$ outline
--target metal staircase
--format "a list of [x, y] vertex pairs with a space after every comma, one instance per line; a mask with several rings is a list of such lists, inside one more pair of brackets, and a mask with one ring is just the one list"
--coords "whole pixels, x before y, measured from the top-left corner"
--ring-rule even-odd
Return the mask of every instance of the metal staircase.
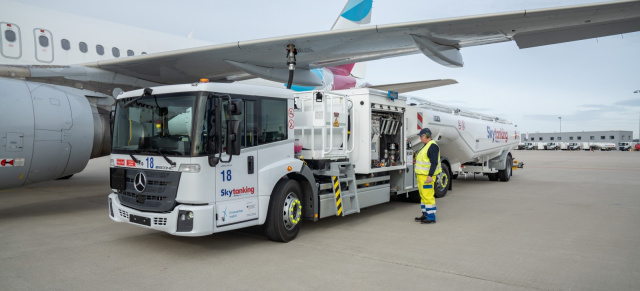
[[333, 195], [336, 208], [336, 216], [344, 216], [360, 212], [355, 175], [354, 165], [348, 162], [334, 162], [330, 164], [330, 170], [323, 173], [326, 175], [330, 175], [333, 183]]

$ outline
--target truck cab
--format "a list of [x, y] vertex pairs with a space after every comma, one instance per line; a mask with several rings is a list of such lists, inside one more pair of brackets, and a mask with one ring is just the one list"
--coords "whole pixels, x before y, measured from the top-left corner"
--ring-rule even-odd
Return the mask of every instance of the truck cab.
[[[276, 195], [282, 204], [271, 208], [282, 210], [284, 203], [290, 206], [283, 210], [289, 215], [277, 225], [266, 223], [276, 231], [284, 229], [276, 240], [290, 240], [297, 231], [297, 224], [303, 215], [313, 218], [315, 209], [302, 211], [300, 199], [309, 199], [314, 192], [308, 183], [310, 173], [300, 160], [293, 156], [293, 97], [289, 91], [266, 87], [221, 84], [198, 83], [185, 85], [166, 86], [129, 92], [118, 96], [112, 124], [111, 183], [112, 193], [108, 196], [111, 220], [134, 224], [182, 236], [198, 236], [265, 223], [270, 212], [271, 193], [279, 186], [280, 191], [288, 191], [286, 197]], [[281, 183], [283, 177], [301, 179], [301, 183]]]
[[630, 142], [620, 142], [618, 145], [618, 149], [621, 151], [630, 151], [632, 147]]
[[574, 150], [580, 150], [581, 147], [579, 143], [569, 143], [567, 147], [568, 147], [568, 149], [573, 151]]
[[527, 150], [531, 150], [535, 149], [535, 144], [532, 142], [529, 142], [525, 143], [525, 149]]

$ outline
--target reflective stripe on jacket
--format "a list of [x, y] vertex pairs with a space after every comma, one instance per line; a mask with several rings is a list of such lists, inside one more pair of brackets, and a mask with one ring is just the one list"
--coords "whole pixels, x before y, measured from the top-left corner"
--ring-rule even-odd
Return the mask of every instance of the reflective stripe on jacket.
[[[423, 147], [418, 154], [416, 158], [415, 171], [416, 175], [428, 175], [431, 165], [431, 163], [428, 157], [427, 153], [432, 144], [436, 144], [432, 139], [427, 145]], [[438, 151], [438, 157], [437, 166], [433, 175], [435, 176], [442, 172], [441, 167], [440, 158], [440, 154]]]

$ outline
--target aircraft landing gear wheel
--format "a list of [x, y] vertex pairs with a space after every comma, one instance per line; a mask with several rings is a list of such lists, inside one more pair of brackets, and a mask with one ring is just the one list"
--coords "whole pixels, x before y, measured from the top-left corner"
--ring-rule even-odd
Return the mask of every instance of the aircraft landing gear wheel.
[[266, 234], [269, 239], [279, 242], [289, 242], [297, 237], [300, 227], [302, 216], [302, 204], [299, 198], [301, 195], [301, 187], [296, 181], [288, 179], [282, 179], [275, 187], [271, 196], [269, 204], [269, 212], [265, 223], [266, 227]]

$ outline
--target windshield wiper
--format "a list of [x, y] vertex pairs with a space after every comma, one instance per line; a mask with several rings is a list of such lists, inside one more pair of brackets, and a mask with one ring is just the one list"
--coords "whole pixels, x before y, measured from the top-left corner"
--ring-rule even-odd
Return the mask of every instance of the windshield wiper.
[[[141, 96], [136, 97], [123, 105], [123, 108], [127, 108], [128, 107], [133, 103], [139, 99], [145, 96], [147, 96], [151, 95], [153, 90], [149, 88], [144, 88], [143, 93]], [[157, 104], [157, 101], [156, 102]]]
[[130, 157], [133, 159], [136, 164], [139, 164], [140, 162], [140, 160], [136, 158], [133, 154], [129, 153]]
[[171, 160], [159, 149], [155, 149], [155, 151], [159, 154], [172, 166], [176, 166], [176, 163]]

